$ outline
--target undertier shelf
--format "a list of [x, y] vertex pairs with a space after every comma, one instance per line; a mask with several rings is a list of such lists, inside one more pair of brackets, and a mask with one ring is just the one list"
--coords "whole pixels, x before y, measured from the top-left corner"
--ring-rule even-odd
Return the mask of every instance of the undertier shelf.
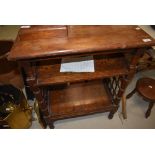
[[51, 119], [56, 120], [61, 119], [78, 116], [91, 114], [93, 113], [110, 111], [116, 106], [112, 104], [112, 103], [110, 95], [107, 90], [103, 81], [99, 80], [100, 81], [94, 81], [79, 83], [68, 85], [70, 86], [64, 85], [59, 85], [50, 89], [48, 95], [49, 93], [49, 101], [48, 101]]
[[124, 56], [120, 55], [117, 53], [116, 55], [108, 56], [98, 55], [94, 56], [94, 62], [95, 72], [91, 73], [72, 73], [74, 72], [68, 73], [64, 73], [60, 72], [61, 59], [57, 59], [49, 60], [44, 61], [38, 65], [37, 66], [36, 70], [37, 80], [37, 85], [41, 86], [55, 84], [59, 84], [71, 82], [75, 82], [87, 80], [101, 79], [114, 76], [127, 74], [128, 72], [127, 62], [125, 60]]

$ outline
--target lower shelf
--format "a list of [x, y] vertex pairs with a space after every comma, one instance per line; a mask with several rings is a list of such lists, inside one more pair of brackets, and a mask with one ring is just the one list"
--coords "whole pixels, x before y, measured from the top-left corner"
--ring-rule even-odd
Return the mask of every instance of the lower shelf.
[[75, 84], [71, 84], [70, 86], [61, 86], [53, 88], [49, 91], [49, 104], [51, 119], [55, 120], [84, 115], [86, 115], [98, 112], [104, 112], [113, 110], [116, 106], [112, 104], [112, 102], [110, 96], [104, 86], [104, 83], [101, 81], [90, 81], [88, 82], [79, 83]]

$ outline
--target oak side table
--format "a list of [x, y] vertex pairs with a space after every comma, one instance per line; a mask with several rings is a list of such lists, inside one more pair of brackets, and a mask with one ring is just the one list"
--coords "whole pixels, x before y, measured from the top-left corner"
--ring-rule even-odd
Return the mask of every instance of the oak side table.
[[[9, 59], [12, 60], [17, 61], [24, 72], [26, 76], [26, 80], [30, 88], [34, 94], [37, 100], [44, 119], [50, 128], [54, 128], [53, 122], [57, 120], [80, 116], [103, 112], [109, 112], [108, 118], [112, 119], [114, 114], [118, 109], [120, 101], [125, 90], [135, 73], [137, 64], [139, 59], [147, 49], [154, 45], [155, 45], [155, 40], [140, 28], [137, 26], [96, 26], [92, 25], [88, 26], [56, 25], [50, 26], [29, 26], [21, 27], [13, 47], [9, 55]], [[63, 58], [82, 57], [84, 56], [93, 56], [95, 69], [95, 72], [91, 73], [72, 73], [74, 72], [64, 73], [60, 72], [61, 61]]]

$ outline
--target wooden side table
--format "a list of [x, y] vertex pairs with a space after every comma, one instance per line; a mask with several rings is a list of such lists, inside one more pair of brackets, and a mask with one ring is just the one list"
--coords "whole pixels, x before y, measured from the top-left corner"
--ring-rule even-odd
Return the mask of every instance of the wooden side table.
[[146, 110], [145, 117], [147, 118], [149, 117], [151, 113], [151, 109], [152, 109], [155, 102], [155, 80], [150, 78], [142, 78], [138, 80], [135, 88], [132, 92], [128, 94], [126, 98], [129, 99], [134, 94], [137, 92], [143, 99], [149, 102], [149, 106], [147, 112]]
[[[40, 109], [47, 124], [52, 128], [54, 128], [53, 122], [57, 120], [103, 112], [109, 112], [109, 119], [112, 119], [113, 115], [118, 109], [119, 103], [126, 88], [136, 71], [136, 66], [139, 59], [148, 48], [155, 44], [155, 40], [137, 26], [71, 26], [73, 25], [66, 26], [60, 25], [62, 26], [31, 26], [25, 29], [21, 29], [15, 43], [9, 56], [9, 59], [18, 61], [22, 69], [25, 73], [27, 82], [34, 94], [38, 102]], [[95, 72], [91, 73], [61, 73], [60, 68], [61, 62], [63, 58], [81, 57], [82, 56], [93, 56], [94, 60]]]

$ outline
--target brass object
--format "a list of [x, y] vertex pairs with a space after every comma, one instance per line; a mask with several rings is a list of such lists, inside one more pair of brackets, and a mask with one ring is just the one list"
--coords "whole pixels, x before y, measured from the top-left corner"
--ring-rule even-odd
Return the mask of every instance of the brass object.
[[29, 105], [22, 91], [20, 90], [19, 104], [18, 105], [13, 103], [9, 101], [8, 103], [4, 104], [6, 106], [0, 106], [0, 112], [2, 112], [7, 115], [1, 119], [3, 120], [0, 120], [1, 121], [6, 122], [9, 126], [10, 128], [15, 129], [25, 129], [30, 127], [32, 123], [32, 107], [30, 106]]

